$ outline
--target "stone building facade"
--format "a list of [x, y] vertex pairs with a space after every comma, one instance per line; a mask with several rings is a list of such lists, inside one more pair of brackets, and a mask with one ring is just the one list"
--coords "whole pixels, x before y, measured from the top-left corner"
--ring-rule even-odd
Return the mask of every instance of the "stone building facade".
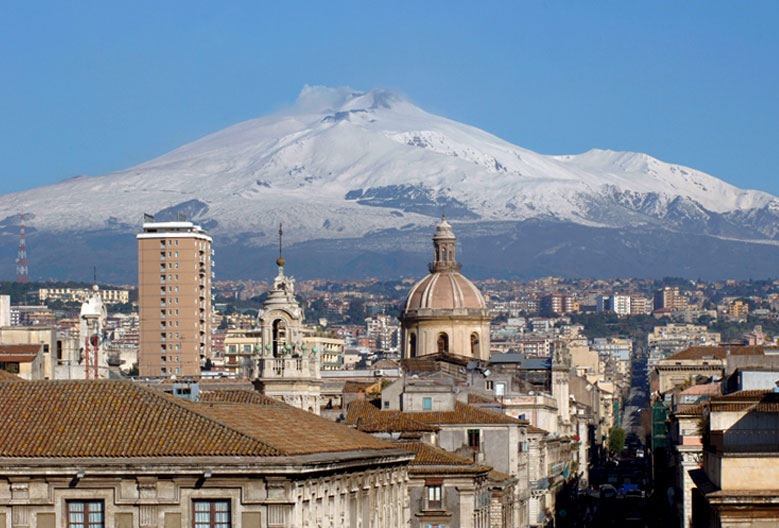
[[51, 528], [69, 526], [88, 516], [95, 526], [180, 528], [196, 526], [287, 527], [339, 526], [354, 528], [408, 526], [408, 463], [415, 455], [372, 437], [247, 390], [201, 392], [202, 399], [195, 402], [173, 397], [128, 381], [108, 380], [85, 380], [65, 382], [0, 381], [0, 423], [11, 424], [0, 430], [0, 526]]

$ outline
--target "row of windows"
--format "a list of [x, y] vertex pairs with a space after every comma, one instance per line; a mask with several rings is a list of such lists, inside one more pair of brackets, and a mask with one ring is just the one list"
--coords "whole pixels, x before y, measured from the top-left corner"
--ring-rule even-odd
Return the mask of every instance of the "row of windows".
[[[230, 500], [194, 500], [193, 505], [194, 528], [231, 528]], [[103, 501], [99, 500], [87, 501], [67, 501], [67, 528], [105, 528], [105, 510]]]
[[179, 356], [161, 356], [161, 360], [162, 364], [165, 364], [167, 358], [167, 361], [174, 362], [179, 362]]
[[[449, 352], [449, 335], [445, 332], [441, 332], [438, 336], [436, 342], [436, 352], [445, 354]], [[470, 343], [471, 353], [474, 357], [478, 355], [479, 337], [478, 333], [473, 332], [470, 337]], [[412, 332], [409, 337], [410, 357], [416, 357], [417, 342], [416, 341], [416, 334]]]

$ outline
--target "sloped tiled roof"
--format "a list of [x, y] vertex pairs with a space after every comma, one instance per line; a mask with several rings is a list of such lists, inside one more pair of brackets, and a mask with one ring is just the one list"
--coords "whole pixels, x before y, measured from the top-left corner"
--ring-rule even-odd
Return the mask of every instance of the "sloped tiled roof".
[[677, 416], [702, 416], [704, 407], [705, 409], [706, 403], [700, 403], [695, 405], [679, 405], [677, 410], [674, 414]]
[[32, 362], [36, 359], [37, 355], [14, 353], [10, 354], [6, 354], [0, 353], [0, 362], [28, 363]]
[[490, 480], [498, 482], [503, 482], [516, 479], [510, 475], [494, 470], [489, 472], [489, 476]]
[[304, 411], [287, 405], [274, 406], [228, 403], [199, 403], [194, 405], [197, 412], [223, 423], [240, 432], [277, 448], [282, 454], [293, 455], [336, 452], [372, 449], [379, 450], [396, 448], [392, 444], [382, 441], [375, 437]]
[[124, 380], [81, 380], [77, 381], [33, 381], [0, 382], [0, 457], [58, 457], [251, 456], [266, 457], [370, 449], [393, 449], [393, 445], [250, 391], [206, 391], [206, 399], [221, 400], [217, 402], [194, 403]]
[[712, 412], [717, 411], [744, 411], [767, 412], [774, 413], [779, 412], [779, 393], [770, 391], [760, 390], [744, 390], [711, 399], [710, 406]]
[[231, 455], [268, 456], [281, 454], [278, 449], [186, 409], [171, 397], [128, 381], [114, 380], [49, 381], [0, 382], [0, 457], [135, 457], [158, 456], [227, 456]]
[[713, 396], [721, 394], [721, 386], [716, 383], [701, 383], [703, 384], [694, 385], [682, 391], [679, 395], [692, 395]]
[[363, 382], [350, 381], [346, 381], [343, 385], [341, 392], [344, 393], [355, 393], [364, 392], [368, 388], [375, 384], [374, 382], [369, 383]]
[[349, 405], [345, 423], [367, 433], [414, 432], [434, 432], [440, 430], [436, 426], [421, 423], [408, 417], [405, 412], [386, 410], [380, 410], [366, 400], [356, 400]]
[[769, 347], [759, 346], [732, 345], [730, 346], [692, 346], [682, 351], [670, 356], [662, 361], [674, 360], [697, 359], [703, 359], [707, 357], [713, 357], [717, 359], [725, 359], [729, 355], [764, 355], [764, 350]]
[[395, 369], [399, 367], [400, 363], [396, 361], [388, 359], [382, 359], [373, 364], [371, 368], [376, 369]]
[[541, 434], [546, 435], [550, 433], [547, 431], [532, 425], [528, 425], [527, 429], [527, 433], [530, 434]]
[[498, 403], [496, 399], [491, 397], [487, 396], [474, 392], [468, 392], [468, 404], [489, 404]]
[[410, 464], [409, 471], [412, 474], [440, 474], [445, 473], [472, 474], [487, 473], [493, 469], [488, 466], [484, 466], [476, 464], [468, 459], [422, 442], [397, 443], [395, 446], [414, 452], [416, 456]]
[[271, 397], [262, 394], [254, 390], [236, 389], [221, 389], [217, 390], [200, 391], [199, 402], [207, 402], [240, 403], [271, 406], [285, 406], [285, 404]]
[[0, 369], [0, 381], [23, 381], [24, 379], [14, 374], [8, 372], [4, 370]]
[[41, 344], [16, 344], [0, 343], [0, 355], [13, 354], [29, 355], [34, 356], [43, 349]]
[[451, 411], [417, 411], [404, 413], [411, 419], [427, 424], [444, 425], [471, 424], [527, 424], [527, 422], [501, 413], [485, 409], [457, 401], [455, 404], [455, 409]]

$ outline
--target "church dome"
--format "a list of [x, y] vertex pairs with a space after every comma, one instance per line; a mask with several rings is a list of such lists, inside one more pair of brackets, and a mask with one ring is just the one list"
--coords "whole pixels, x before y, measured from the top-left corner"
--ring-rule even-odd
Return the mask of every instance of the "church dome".
[[405, 312], [423, 309], [486, 309], [486, 304], [480, 291], [471, 281], [458, 272], [454, 271], [432, 272], [416, 284], [410, 291], [405, 304]]
[[417, 283], [410, 291], [405, 304], [405, 311], [411, 311], [423, 309], [467, 309], [486, 310], [486, 304], [482, 295], [476, 286], [459, 272], [460, 266], [456, 259], [456, 237], [451, 226], [443, 216], [437, 227], [433, 237], [434, 253], [434, 260], [429, 266], [430, 274]]

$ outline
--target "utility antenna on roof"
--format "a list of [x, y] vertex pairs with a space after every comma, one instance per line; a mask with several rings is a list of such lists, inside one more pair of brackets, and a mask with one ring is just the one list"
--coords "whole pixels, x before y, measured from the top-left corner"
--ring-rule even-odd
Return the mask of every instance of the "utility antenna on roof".
[[285, 262], [285, 260], [282, 255], [282, 246], [283, 234], [282, 225], [280, 222], [279, 229], [279, 257], [276, 262], [280, 269], [280, 274]]
[[93, 284], [97, 285], [96, 272], [96, 266], [93, 266]]

